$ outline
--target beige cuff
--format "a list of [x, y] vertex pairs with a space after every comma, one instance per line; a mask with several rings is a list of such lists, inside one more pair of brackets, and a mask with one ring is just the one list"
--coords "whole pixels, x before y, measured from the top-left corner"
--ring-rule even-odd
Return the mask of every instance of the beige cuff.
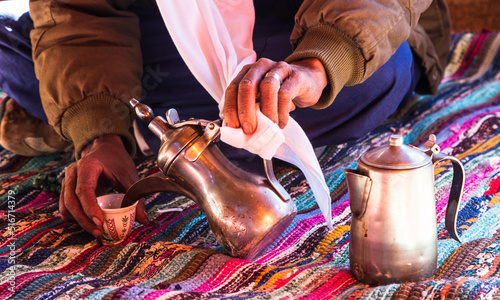
[[109, 95], [100, 94], [90, 96], [72, 106], [65, 111], [62, 117], [61, 126], [61, 130], [63, 137], [71, 141], [74, 145], [76, 158], [79, 159], [82, 149], [89, 143], [100, 136], [108, 134], [115, 134], [121, 136], [124, 145], [132, 158], [136, 152], [136, 144], [131, 129], [132, 120], [133, 116], [129, 107], [121, 101]]

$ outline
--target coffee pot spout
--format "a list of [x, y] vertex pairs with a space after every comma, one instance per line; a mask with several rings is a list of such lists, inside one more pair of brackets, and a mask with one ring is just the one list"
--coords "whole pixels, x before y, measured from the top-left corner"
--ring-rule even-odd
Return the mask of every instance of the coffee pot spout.
[[372, 185], [372, 181], [370, 177], [360, 174], [357, 170], [351, 169], [345, 169], [344, 171], [348, 187], [350, 206], [353, 216], [359, 219], [361, 219], [365, 213]]

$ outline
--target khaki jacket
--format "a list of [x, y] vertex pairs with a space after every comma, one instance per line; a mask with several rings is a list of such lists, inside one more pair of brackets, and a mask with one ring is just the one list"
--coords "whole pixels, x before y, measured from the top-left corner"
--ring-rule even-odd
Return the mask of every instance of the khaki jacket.
[[[50, 123], [63, 137], [73, 142], [77, 158], [84, 146], [94, 139], [105, 134], [119, 134], [130, 152], [133, 156], [137, 148], [131, 131], [133, 114], [127, 103], [131, 97], [141, 97], [142, 64], [139, 40], [140, 34], [137, 16], [126, 9], [133, 5], [140, 5], [143, 0], [30, 0], [30, 12], [35, 28], [31, 33], [35, 71], [40, 83], [40, 91], [42, 102]], [[442, 77], [450, 42], [450, 23], [445, 0], [421, 0], [417, 1], [397, 0], [304, 0], [295, 17], [295, 26], [291, 35], [291, 42], [295, 50], [285, 61], [290, 62], [309, 57], [316, 57], [322, 61], [328, 74], [329, 84], [315, 108], [323, 108], [332, 103], [343, 86], [361, 83], [387, 61], [406, 39], [420, 59], [426, 75], [416, 89], [421, 93], [435, 92]]]

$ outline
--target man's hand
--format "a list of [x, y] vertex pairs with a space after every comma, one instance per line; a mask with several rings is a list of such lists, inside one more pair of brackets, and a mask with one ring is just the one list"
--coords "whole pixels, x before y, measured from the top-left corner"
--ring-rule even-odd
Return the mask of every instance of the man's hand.
[[[67, 222], [76, 222], [84, 229], [96, 237], [100, 236], [103, 232], [102, 226], [104, 221], [103, 214], [97, 203], [96, 197], [101, 192], [105, 192], [112, 188], [119, 191], [125, 191], [139, 179], [134, 162], [130, 157], [123, 144], [120, 137], [116, 135], [106, 135], [96, 139], [83, 149], [81, 158], [66, 168], [66, 174], [63, 183], [59, 203], [60, 212], [63, 220]], [[136, 210], [136, 221], [144, 224], [148, 222], [148, 218], [146, 214], [144, 202], [141, 199]]]
[[[242, 127], [243, 131], [247, 134], [253, 133], [256, 127], [256, 103], [259, 102], [261, 112], [283, 129], [287, 124], [290, 111], [294, 110], [296, 106], [301, 107], [308, 107], [316, 104], [328, 82], [326, 73], [322, 64], [318, 59], [310, 58], [294, 62], [290, 64], [283, 62], [276, 62], [263, 58], [253, 64], [245, 66], [233, 80], [226, 90], [223, 112], [225, 121], [228, 126], [234, 128]], [[275, 73], [284, 81], [280, 84], [277, 79], [270, 76], [264, 76], [268, 73]]]

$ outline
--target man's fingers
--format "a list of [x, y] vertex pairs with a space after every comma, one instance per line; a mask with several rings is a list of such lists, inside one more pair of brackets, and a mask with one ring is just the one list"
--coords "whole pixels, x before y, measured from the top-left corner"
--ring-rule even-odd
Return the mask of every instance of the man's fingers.
[[271, 60], [262, 58], [255, 63], [251, 67], [240, 82], [238, 87], [237, 104], [238, 118], [244, 133], [249, 134], [253, 133], [257, 125], [256, 110], [255, 104], [259, 89], [259, 85], [265, 74], [271, 67], [275, 65], [275, 62]]
[[[64, 203], [62, 207], [65, 207], [62, 209], [67, 211], [71, 216], [82, 228], [96, 237], [101, 236], [103, 229], [97, 226], [93, 220], [87, 216], [81, 204], [80, 203], [80, 199], [74, 191], [77, 190], [77, 178], [78, 168], [75, 166], [71, 166], [67, 168], [64, 183], [64, 192], [63, 199]], [[63, 214], [64, 212], [60, 212]]]
[[64, 179], [61, 188], [61, 192], [59, 198], [59, 210], [62, 220], [69, 223], [74, 223], [76, 222], [74, 218], [73, 218], [71, 214], [66, 207], [64, 203], [65, 195], [65, 185], [66, 179]]
[[282, 84], [277, 96], [278, 100], [278, 117], [279, 121], [278, 124], [280, 128], [284, 128], [288, 122], [290, 110], [291, 111], [295, 109], [295, 105], [293, 101], [300, 92], [300, 83], [298, 78], [291, 73], [287, 78]]
[[224, 119], [226, 123], [226, 125], [232, 128], [240, 128], [240, 123], [238, 117], [238, 113], [237, 108], [238, 88], [239, 84], [250, 68], [250, 65], [243, 67], [242, 69], [226, 89], [225, 94], [225, 100], [223, 110]]
[[252, 134], [256, 126], [256, 122], [255, 101], [257, 94], [258, 90], [257, 85], [259, 80], [254, 72], [250, 73], [252, 74], [247, 74], [242, 80], [239, 85], [238, 90], [237, 105], [238, 119], [243, 130], [244, 134]]
[[270, 119], [275, 123], [279, 123], [278, 106], [278, 93], [281, 87], [281, 84], [285, 81], [288, 76], [289, 71], [286, 66], [286, 63], [279, 63], [274, 67], [272, 68], [266, 73], [259, 86], [261, 104], [260, 102], [260, 108], [263, 114]]
[[259, 102], [261, 112], [283, 129], [288, 122], [290, 113], [296, 107], [308, 107], [314, 105], [319, 99], [324, 88], [328, 83], [322, 62], [316, 59], [306, 59], [290, 64], [283, 62], [276, 62], [261, 57], [255, 64], [245, 66], [232, 82], [226, 91], [224, 110], [225, 125], [235, 128], [241, 127], [246, 134], [252, 134], [256, 127], [256, 103]]
[[103, 167], [99, 162], [87, 159], [88, 158], [82, 158], [82, 160], [86, 160], [87, 168], [78, 168], [77, 182], [75, 192], [87, 217], [98, 227], [102, 227], [104, 218], [102, 211], [98, 204], [95, 192], [100, 176], [103, 171]]

